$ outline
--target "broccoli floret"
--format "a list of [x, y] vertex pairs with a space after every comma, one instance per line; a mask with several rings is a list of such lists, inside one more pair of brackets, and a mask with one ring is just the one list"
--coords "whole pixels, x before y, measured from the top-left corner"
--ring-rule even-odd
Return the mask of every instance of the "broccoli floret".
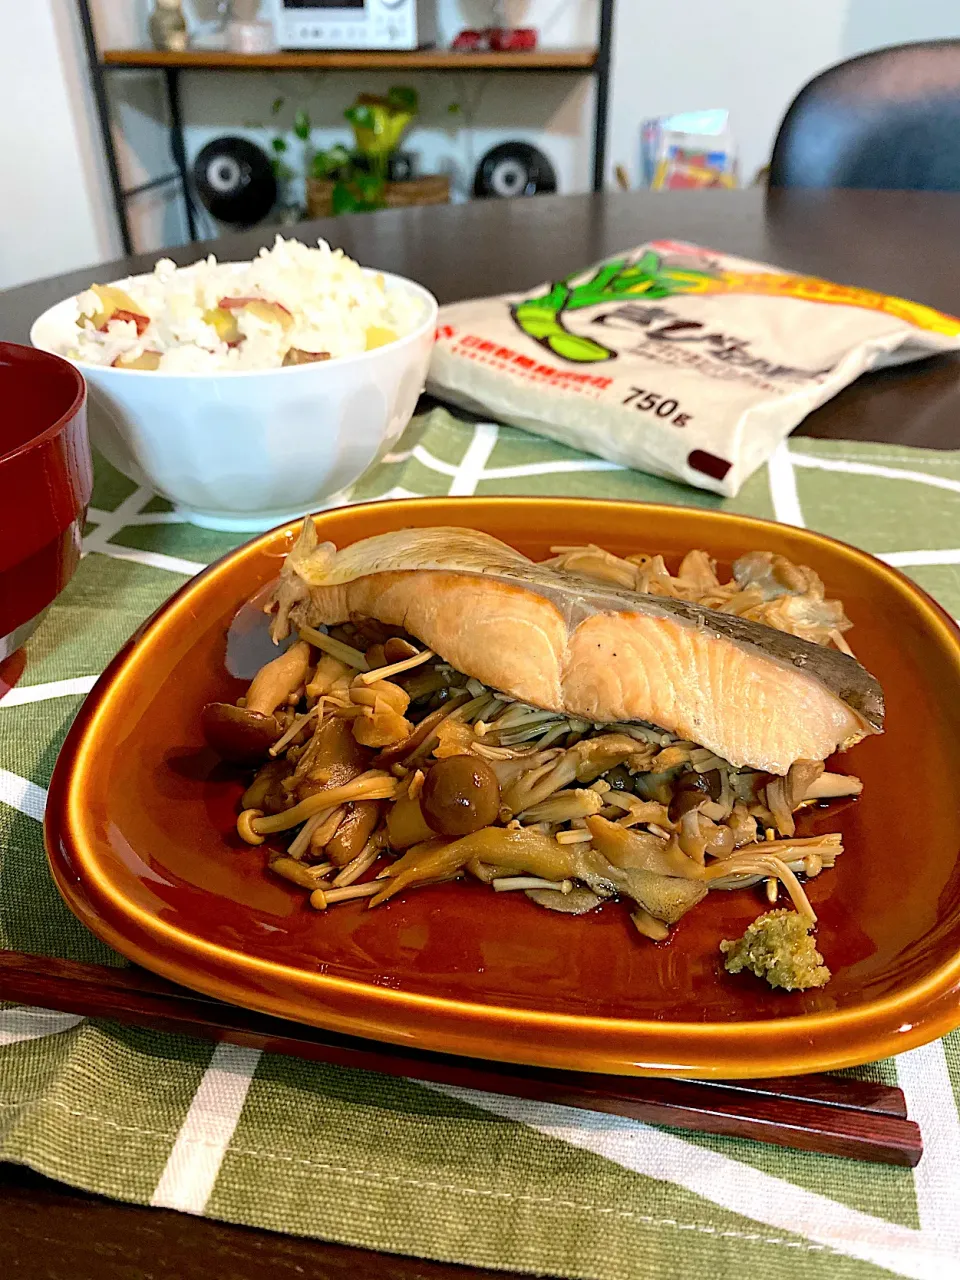
[[752, 923], [740, 939], [721, 941], [720, 948], [725, 957], [724, 964], [728, 972], [737, 973], [746, 968], [772, 985], [789, 991], [823, 987], [832, 976], [816, 946], [810, 932], [812, 925], [795, 911], [782, 909], [765, 913]]

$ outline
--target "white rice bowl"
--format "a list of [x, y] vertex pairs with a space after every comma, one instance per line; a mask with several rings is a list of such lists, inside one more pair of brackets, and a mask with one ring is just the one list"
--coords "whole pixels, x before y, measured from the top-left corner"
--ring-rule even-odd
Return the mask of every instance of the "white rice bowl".
[[[250, 263], [220, 264], [211, 258], [181, 269], [162, 261], [151, 274], [129, 278], [58, 302], [34, 320], [29, 337], [36, 348], [67, 356], [79, 366], [88, 385], [90, 440], [110, 463], [135, 483], [168, 499], [183, 518], [203, 527], [241, 532], [259, 531], [340, 500], [357, 478], [396, 442], [412, 416], [424, 384], [436, 330], [437, 302], [426, 288], [404, 277], [362, 269], [341, 251], [279, 240]], [[203, 316], [226, 296], [234, 302], [219, 333]], [[76, 323], [81, 315], [95, 314], [104, 331]], [[152, 351], [149, 363], [131, 366], [126, 361]], [[132, 307], [131, 320], [107, 317]], [[110, 297], [111, 287], [129, 296]]]
[[[316, 248], [277, 236], [272, 249], [262, 249], [250, 263], [218, 263], [213, 255], [183, 268], [165, 258], [158, 261], [152, 274], [115, 281], [111, 286], [127, 293], [149, 322], [141, 335], [134, 320], [112, 319], [101, 332], [89, 321], [103, 306], [96, 293], [89, 289], [76, 297], [76, 328], [62, 339], [57, 352], [81, 364], [112, 366], [119, 357], [126, 363], [147, 351], [159, 354], [158, 372], [183, 374], [263, 371], [281, 368], [289, 349], [336, 359], [355, 355], [411, 332], [423, 319], [423, 307], [409, 291], [385, 289], [382, 275], [365, 270], [343, 252], [320, 240]], [[260, 317], [242, 307], [233, 311], [242, 340], [230, 346], [206, 317], [226, 298], [252, 298], [278, 304], [290, 314], [288, 326]]]

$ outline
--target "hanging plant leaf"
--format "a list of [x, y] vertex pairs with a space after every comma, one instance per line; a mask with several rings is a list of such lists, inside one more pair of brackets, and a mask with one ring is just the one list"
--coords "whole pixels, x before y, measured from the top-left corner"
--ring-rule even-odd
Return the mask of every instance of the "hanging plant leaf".
[[308, 141], [311, 130], [311, 121], [309, 115], [302, 109], [298, 109], [294, 118], [293, 131], [298, 138], [303, 141]]

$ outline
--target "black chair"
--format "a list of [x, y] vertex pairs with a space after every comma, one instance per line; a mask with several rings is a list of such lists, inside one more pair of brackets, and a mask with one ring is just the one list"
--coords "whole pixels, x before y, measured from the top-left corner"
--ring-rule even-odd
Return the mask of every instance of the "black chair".
[[897, 46], [872, 52], [832, 67], [808, 83], [793, 101], [781, 125], [773, 151], [769, 179], [770, 187], [857, 188], [900, 190], [960, 191], [960, 40], [945, 40]]

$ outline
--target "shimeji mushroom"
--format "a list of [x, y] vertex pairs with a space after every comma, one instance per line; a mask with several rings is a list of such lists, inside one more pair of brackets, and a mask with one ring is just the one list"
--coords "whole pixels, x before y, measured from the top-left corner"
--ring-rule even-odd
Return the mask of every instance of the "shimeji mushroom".
[[299, 641], [261, 669], [250, 684], [243, 707], [223, 702], [208, 703], [203, 709], [201, 723], [205, 739], [224, 759], [239, 763], [251, 763], [263, 758], [282, 732], [282, 726], [274, 713], [305, 681], [310, 665], [311, 650], [307, 642]]

